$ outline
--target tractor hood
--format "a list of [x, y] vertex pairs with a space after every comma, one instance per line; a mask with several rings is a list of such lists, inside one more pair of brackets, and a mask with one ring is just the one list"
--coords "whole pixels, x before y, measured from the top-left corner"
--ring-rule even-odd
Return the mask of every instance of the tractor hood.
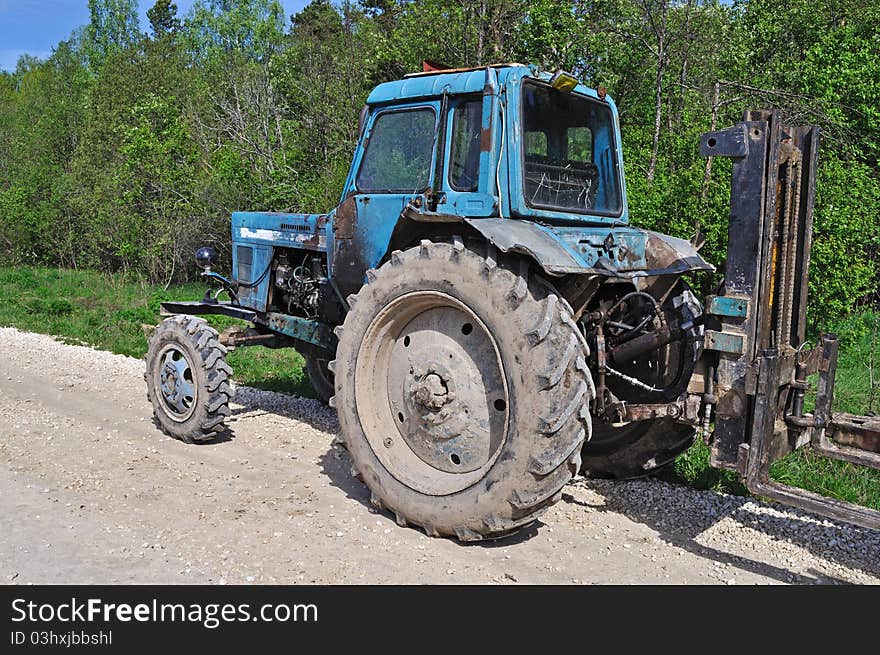
[[679, 274], [699, 270], [715, 270], [714, 266], [705, 261], [689, 241], [629, 226], [609, 227], [597, 226], [571, 227], [549, 226], [516, 219], [485, 218], [464, 220], [502, 251], [522, 253], [530, 256], [550, 275], [587, 274], [626, 278]]

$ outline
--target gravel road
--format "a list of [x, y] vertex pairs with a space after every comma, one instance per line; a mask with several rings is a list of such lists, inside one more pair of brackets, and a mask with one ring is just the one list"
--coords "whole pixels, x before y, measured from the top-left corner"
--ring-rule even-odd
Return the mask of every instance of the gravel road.
[[880, 583], [880, 534], [750, 499], [692, 490], [649, 479], [634, 482], [578, 481], [567, 486], [562, 501], [548, 511], [537, 525], [512, 539], [466, 546], [397, 526], [392, 516], [372, 509], [366, 487], [349, 477], [348, 454], [331, 445], [337, 428], [335, 414], [316, 401], [242, 387], [237, 388], [229, 437], [219, 442], [192, 447], [164, 436], [153, 426], [142, 377], [143, 361], [58, 342], [49, 337], [0, 327], [0, 583], [576, 583], [675, 583], [679, 584]]

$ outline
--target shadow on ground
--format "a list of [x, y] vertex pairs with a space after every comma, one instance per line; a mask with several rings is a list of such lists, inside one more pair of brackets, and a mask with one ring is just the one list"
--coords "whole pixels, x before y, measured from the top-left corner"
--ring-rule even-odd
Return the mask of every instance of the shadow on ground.
[[[694, 554], [783, 582], [801, 584], [848, 584], [848, 581], [820, 571], [810, 570], [810, 575], [798, 574], [786, 568], [723, 551], [700, 542], [699, 537], [728, 517], [734, 522], [733, 529], [751, 529], [764, 534], [775, 542], [786, 542], [804, 549], [816, 556], [874, 576], [880, 576], [880, 562], [876, 556], [880, 549], [880, 533], [847, 524], [833, 522], [785, 507], [785, 516], [758, 509], [777, 506], [750, 498], [686, 489], [652, 479], [629, 481], [588, 480], [579, 482], [602, 496], [604, 502], [593, 504], [576, 499], [571, 493], [563, 493], [563, 501], [585, 506], [596, 511], [620, 513], [655, 530], [661, 539]], [[673, 504], [677, 505], [675, 512], [668, 510]]]
[[[351, 475], [351, 460], [343, 445], [334, 445], [323, 454], [320, 459], [322, 471], [330, 480], [332, 485], [344, 491], [348, 497], [357, 501], [371, 512], [380, 513], [395, 520], [394, 513], [384, 509], [378, 511], [372, 504], [370, 490], [361, 482]], [[507, 547], [527, 541], [537, 535], [542, 522], [539, 520], [509, 536], [498, 539], [472, 542], [457, 542], [464, 547], [481, 547], [486, 548]]]
[[241, 407], [233, 407], [230, 422], [233, 427], [236, 418], [243, 415], [273, 414], [305, 423], [316, 429], [335, 435], [339, 429], [335, 411], [321, 403], [319, 400], [270, 391], [244, 386], [238, 386], [235, 390], [235, 394], [232, 403]]

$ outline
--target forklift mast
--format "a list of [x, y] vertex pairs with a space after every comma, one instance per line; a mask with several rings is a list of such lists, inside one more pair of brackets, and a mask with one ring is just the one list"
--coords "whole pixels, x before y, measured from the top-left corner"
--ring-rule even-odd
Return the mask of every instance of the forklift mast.
[[[715, 406], [715, 423], [711, 459], [712, 466], [737, 471], [753, 493], [830, 517], [877, 529], [880, 525], [880, 512], [774, 482], [768, 475], [771, 463], [803, 446], [825, 456], [880, 469], [880, 418], [831, 413], [838, 344], [835, 334], [822, 334], [814, 346], [807, 341], [806, 314], [819, 129], [815, 126], [791, 127], [783, 124], [779, 111], [745, 111], [743, 121], [729, 128], [703, 134], [700, 146], [701, 155], [729, 157], [733, 160], [727, 260], [720, 294], [707, 298], [706, 313], [713, 317], [705, 332], [707, 365], [705, 399], [708, 413]], [[810, 389], [809, 376], [818, 374], [814, 412], [805, 413], [805, 402]]]

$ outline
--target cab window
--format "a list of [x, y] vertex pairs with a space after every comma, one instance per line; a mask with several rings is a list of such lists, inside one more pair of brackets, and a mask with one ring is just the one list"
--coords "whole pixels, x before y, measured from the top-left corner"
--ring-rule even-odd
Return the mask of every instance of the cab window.
[[450, 163], [449, 178], [451, 187], [457, 191], [472, 192], [477, 190], [479, 175], [480, 149], [480, 142], [482, 126], [482, 98], [476, 98], [458, 104], [453, 111], [452, 136], [450, 155]]
[[357, 188], [363, 192], [388, 193], [392, 192], [413, 193], [422, 191], [428, 186], [433, 152], [435, 124], [435, 112], [430, 108], [419, 108], [409, 110], [391, 111], [380, 114], [374, 121], [356, 181]]
[[543, 83], [529, 82], [523, 86], [522, 106], [523, 112], [523, 186], [526, 204], [533, 207], [606, 215], [619, 215], [623, 209], [620, 176], [615, 165], [614, 138], [614, 122], [611, 110], [605, 103], [579, 94], [560, 92]]

